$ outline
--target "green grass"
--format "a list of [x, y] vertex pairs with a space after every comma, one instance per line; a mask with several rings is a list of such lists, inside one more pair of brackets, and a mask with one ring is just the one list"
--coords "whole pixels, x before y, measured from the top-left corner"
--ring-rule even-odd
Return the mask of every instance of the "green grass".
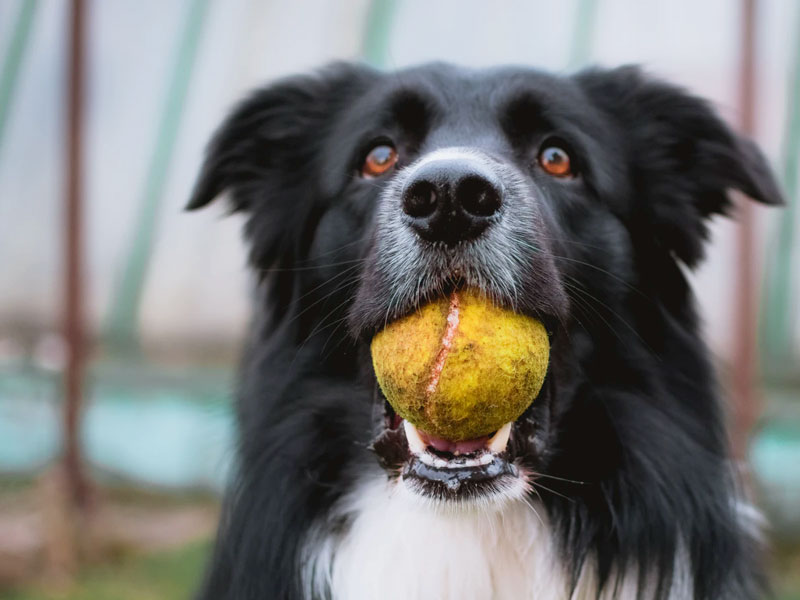
[[[36, 585], [13, 592], [0, 592], [0, 600], [188, 600], [197, 589], [210, 547], [209, 542], [191, 544], [177, 550], [144, 556], [130, 556], [115, 562], [89, 568], [78, 579], [74, 586], [68, 590], [57, 592]], [[800, 600], [800, 575], [782, 570], [777, 575], [775, 600]]]
[[777, 600], [800, 600], [800, 575], [796, 573], [787, 572], [781, 574], [774, 583], [776, 590], [776, 596]]
[[197, 589], [210, 547], [208, 542], [190, 544], [177, 550], [144, 556], [125, 558], [113, 563], [89, 568], [79, 576], [74, 586], [67, 590], [57, 592], [38, 586], [4, 593], [0, 590], [0, 600], [174, 600], [189, 599]]

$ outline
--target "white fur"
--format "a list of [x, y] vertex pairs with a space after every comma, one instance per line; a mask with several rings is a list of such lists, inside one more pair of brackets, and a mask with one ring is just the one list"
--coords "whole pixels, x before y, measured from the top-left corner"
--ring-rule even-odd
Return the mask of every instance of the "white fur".
[[409, 178], [413, 176], [421, 167], [432, 162], [446, 160], [450, 161], [457, 160], [475, 161], [490, 167], [492, 163], [486, 154], [476, 148], [466, 147], [444, 147], [431, 152], [423, 156], [414, 163], [409, 166]]
[[[421, 497], [402, 481], [390, 483], [382, 473], [362, 483], [338, 508], [329, 522], [317, 524], [306, 543], [304, 578], [307, 598], [330, 598], [338, 600], [565, 600], [568, 596], [568, 585], [563, 566], [559, 562], [543, 508], [527, 500], [522, 479], [519, 489], [511, 489], [484, 504], [474, 503], [457, 505], [432, 502]], [[670, 597], [677, 599], [691, 597], [686, 553], [680, 559]], [[591, 568], [586, 567], [572, 600], [594, 600], [598, 598]], [[625, 577], [617, 598], [623, 600], [636, 598], [636, 576]], [[601, 598], [612, 598], [609, 592]]]

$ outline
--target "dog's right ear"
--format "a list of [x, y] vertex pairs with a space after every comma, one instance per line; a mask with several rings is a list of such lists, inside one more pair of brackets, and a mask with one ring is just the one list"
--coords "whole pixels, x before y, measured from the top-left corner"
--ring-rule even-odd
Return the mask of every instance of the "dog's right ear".
[[676, 257], [689, 267], [696, 266], [703, 256], [705, 240], [708, 236], [708, 219], [715, 214], [727, 214], [732, 204], [727, 190], [735, 189], [764, 204], [779, 205], [783, 202], [780, 188], [763, 155], [752, 141], [738, 134], [722, 121], [709, 104], [680, 88], [649, 77], [637, 67], [622, 67], [610, 71], [593, 69], [579, 74], [576, 79], [596, 106], [608, 114], [620, 130], [629, 157], [636, 200], [630, 227], [644, 235], [664, 251]]
[[291, 77], [259, 90], [236, 106], [217, 131], [208, 146], [204, 163], [186, 208], [192, 210], [203, 207], [224, 192], [229, 192], [234, 211], [252, 209], [268, 189], [277, 187], [274, 177], [291, 170], [291, 166], [307, 164], [314, 160], [313, 153], [335, 113], [351, 99], [350, 91], [363, 86], [373, 72], [366, 67], [345, 63], [335, 63], [312, 75]]

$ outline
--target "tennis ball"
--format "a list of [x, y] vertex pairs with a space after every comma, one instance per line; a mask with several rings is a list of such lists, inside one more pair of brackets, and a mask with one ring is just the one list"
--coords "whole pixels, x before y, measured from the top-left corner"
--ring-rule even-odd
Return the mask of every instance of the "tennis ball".
[[549, 358], [549, 340], [544, 326], [536, 319], [496, 306], [477, 290], [467, 289], [459, 291], [423, 306], [416, 312], [390, 324], [373, 338], [371, 345], [373, 365], [380, 387], [397, 414], [429, 434], [452, 441], [475, 439], [494, 432], [505, 424], [518, 418], [537, 396], [544, 380]]

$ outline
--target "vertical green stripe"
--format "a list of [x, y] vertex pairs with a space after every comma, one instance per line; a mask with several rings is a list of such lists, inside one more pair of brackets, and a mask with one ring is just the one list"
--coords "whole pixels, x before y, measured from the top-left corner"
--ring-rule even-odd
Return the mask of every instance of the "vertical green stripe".
[[135, 348], [137, 341], [137, 321], [148, 267], [155, 241], [159, 208], [169, 171], [170, 161], [177, 137], [205, 18], [210, 0], [190, 0], [185, 27], [180, 41], [165, 103], [158, 127], [156, 140], [144, 185], [139, 213], [136, 223], [122, 278], [116, 290], [107, 327], [108, 340], [119, 348]]
[[791, 68], [787, 103], [786, 132], [784, 140], [782, 177], [787, 198], [787, 207], [779, 219], [777, 239], [773, 248], [773, 259], [767, 263], [766, 299], [763, 316], [764, 347], [766, 352], [765, 361], [791, 366], [794, 357], [793, 338], [794, 331], [792, 319], [796, 312], [797, 300], [793, 300], [792, 285], [800, 282], [800, 273], [792, 266], [798, 199], [798, 170], [800, 166], [800, 10], [798, 10], [794, 38], [794, 55]]
[[397, 5], [396, 0], [372, 0], [367, 16], [362, 47], [362, 55], [369, 64], [378, 67], [384, 67], [387, 63], [391, 28]]
[[35, 11], [39, 0], [21, 0], [19, 12], [14, 24], [10, 41], [0, 75], [0, 149], [2, 149], [2, 144], [20, 69], [28, 43], [34, 20]]
[[576, 9], [575, 21], [568, 63], [569, 69], [576, 69], [584, 67], [591, 57], [593, 47], [595, 27], [597, 14], [597, 4], [596, 0], [579, 0]]

